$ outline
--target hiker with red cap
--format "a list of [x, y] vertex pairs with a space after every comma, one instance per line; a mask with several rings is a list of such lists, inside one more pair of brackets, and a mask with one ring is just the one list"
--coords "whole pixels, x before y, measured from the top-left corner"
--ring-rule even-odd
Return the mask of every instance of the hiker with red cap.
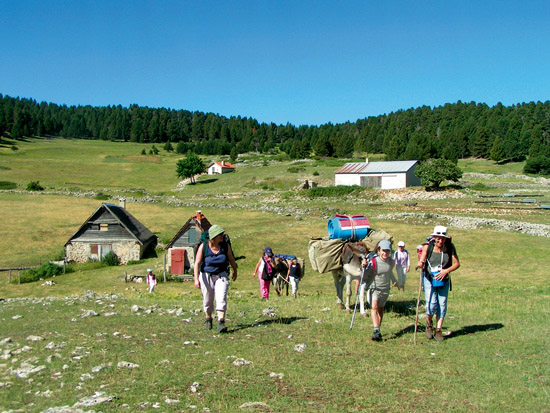
[[448, 234], [446, 226], [435, 226], [434, 230], [429, 241], [423, 248], [421, 257], [419, 261], [419, 267], [422, 268], [422, 280], [425, 293], [425, 306], [427, 322], [426, 331], [426, 336], [430, 339], [434, 337], [433, 316], [436, 315], [435, 339], [438, 341], [443, 341], [442, 326], [447, 310], [447, 300], [451, 282], [450, 277], [450, 273], [461, 267], [456, 250]]

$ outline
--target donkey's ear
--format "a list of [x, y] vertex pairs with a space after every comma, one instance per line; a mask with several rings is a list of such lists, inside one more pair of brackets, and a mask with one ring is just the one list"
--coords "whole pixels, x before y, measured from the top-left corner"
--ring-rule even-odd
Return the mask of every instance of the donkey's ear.
[[342, 263], [344, 264], [348, 264], [352, 259], [354, 255], [354, 254], [351, 248], [346, 244], [343, 249], [342, 254]]

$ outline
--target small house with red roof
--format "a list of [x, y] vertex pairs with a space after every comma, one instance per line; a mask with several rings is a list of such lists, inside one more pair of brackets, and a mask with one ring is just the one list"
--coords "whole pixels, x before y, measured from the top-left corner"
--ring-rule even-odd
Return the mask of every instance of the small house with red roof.
[[210, 175], [221, 174], [235, 171], [235, 166], [230, 163], [226, 161], [223, 160], [218, 162], [214, 162], [209, 165], [207, 171], [209, 176]]

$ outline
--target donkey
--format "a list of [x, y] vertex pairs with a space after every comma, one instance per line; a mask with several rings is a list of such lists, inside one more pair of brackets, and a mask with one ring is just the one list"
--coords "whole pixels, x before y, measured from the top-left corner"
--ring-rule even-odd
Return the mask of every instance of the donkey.
[[274, 286], [278, 296], [282, 295], [284, 287], [286, 289], [286, 294], [288, 297], [289, 284], [286, 280], [287, 275], [288, 271], [288, 264], [286, 260], [282, 257], [274, 257], [274, 261], [275, 265], [274, 267], [275, 275], [273, 279]]
[[[362, 268], [361, 265], [362, 257], [368, 254], [369, 250], [364, 242], [359, 241], [354, 243], [347, 243], [344, 247], [341, 254], [342, 264], [342, 268], [332, 271], [332, 273], [337, 294], [337, 302], [340, 308], [344, 309], [350, 313], [350, 301], [352, 293], [352, 280], [360, 281]], [[365, 299], [366, 281], [364, 279], [359, 291], [360, 297], [360, 308], [361, 314], [366, 315], [365, 306]], [[345, 307], [343, 301], [343, 289], [345, 284], [346, 290], [346, 294]]]

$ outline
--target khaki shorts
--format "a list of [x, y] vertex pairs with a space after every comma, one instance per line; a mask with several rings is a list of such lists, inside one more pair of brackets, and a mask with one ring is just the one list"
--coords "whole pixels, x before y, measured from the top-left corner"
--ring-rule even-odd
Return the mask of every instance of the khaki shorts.
[[378, 288], [371, 288], [368, 292], [368, 302], [372, 305], [372, 301], [377, 301], [379, 307], [384, 307], [386, 303], [389, 296], [389, 291], [377, 289]]

